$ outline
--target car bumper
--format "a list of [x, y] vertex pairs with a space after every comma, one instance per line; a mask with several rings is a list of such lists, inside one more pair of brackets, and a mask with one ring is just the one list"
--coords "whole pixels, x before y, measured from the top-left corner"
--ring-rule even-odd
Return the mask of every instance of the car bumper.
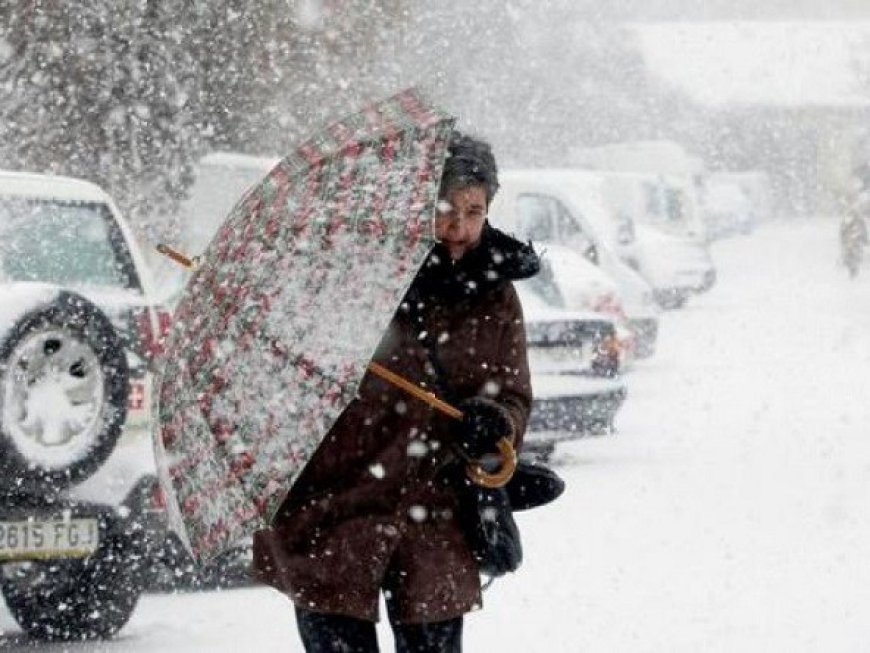
[[[535, 396], [533, 402], [526, 435], [525, 442], [532, 446], [536, 443], [569, 440], [587, 436], [606, 433], [612, 430], [614, 418], [628, 394], [625, 386], [620, 380], [600, 379], [585, 377], [561, 377], [557, 382], [550, 385], [561, 385], [568, 391], [558, 392], [545, 392]], [[533, 386], [542, 385], [542, 379], [533, 379]], [[570, 390], [572, 385], [576, 386], [573, 392]]]

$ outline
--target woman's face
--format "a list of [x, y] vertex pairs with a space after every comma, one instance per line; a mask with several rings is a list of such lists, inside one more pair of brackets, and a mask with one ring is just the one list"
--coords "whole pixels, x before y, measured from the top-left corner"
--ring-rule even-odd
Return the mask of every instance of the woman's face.
[[439, 201], [436, 209], [435, 226], [435, 238], [446, 246], [453, 260], [458, 260], [479, 243], [487, 212], [486, 191], [483, 186], [474, 185], [457, 188], [447, 192], [447, 196]]

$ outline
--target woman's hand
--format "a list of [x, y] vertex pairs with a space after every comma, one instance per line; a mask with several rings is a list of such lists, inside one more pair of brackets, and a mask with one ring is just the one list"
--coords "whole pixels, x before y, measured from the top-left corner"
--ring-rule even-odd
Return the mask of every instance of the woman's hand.
[[496, 443], [503, 438], [513, 441], [513, 426], [508, 411], [495, 401], [482, 397], [472, 397], [461, 402], [458, 407], [463, 412], [463, 418], [458, 430], [458, 443], [466, 454], [473, 459], [477, 459], [485, 455], [497, 452]]

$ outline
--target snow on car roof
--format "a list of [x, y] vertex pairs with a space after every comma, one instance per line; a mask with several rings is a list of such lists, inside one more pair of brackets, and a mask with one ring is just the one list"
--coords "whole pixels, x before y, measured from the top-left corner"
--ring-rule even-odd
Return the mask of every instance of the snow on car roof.
[[55, 199], [67, 201], [101, 202], [110, 203], [110, 198], [99, 186], [81, 179], [62, 176], [25, 172], [0, 170], [0, 195], [24, 197], [37, 197], [41, 199]]

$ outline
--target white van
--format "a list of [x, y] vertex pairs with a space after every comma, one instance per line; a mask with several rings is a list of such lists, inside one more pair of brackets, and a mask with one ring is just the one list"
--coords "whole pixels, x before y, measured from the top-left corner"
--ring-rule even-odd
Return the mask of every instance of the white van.
[[585, 305], [574, 302], [571, 307], [608, 313], [616, 318], [626, 334], [623, 343], [629, 353], [627, 359], [651, 355], [654, 349], [658, 325], [657, 310], [650, 287], [612, 252], [569, 195], [559, 184], [550, 182], [546, 177], [546, 171], [528, 170], [524, 171], [504, 171], [499, 174], [500, 189], [490, 210], [491, 219], [494, 225], [519, 237], [537, 242], [546, 256], [552, 257], [555, 271], [563, 277], [565, 288], [576, 287], [567, 294], [577, 297], [583, 295], [589, 299]]

